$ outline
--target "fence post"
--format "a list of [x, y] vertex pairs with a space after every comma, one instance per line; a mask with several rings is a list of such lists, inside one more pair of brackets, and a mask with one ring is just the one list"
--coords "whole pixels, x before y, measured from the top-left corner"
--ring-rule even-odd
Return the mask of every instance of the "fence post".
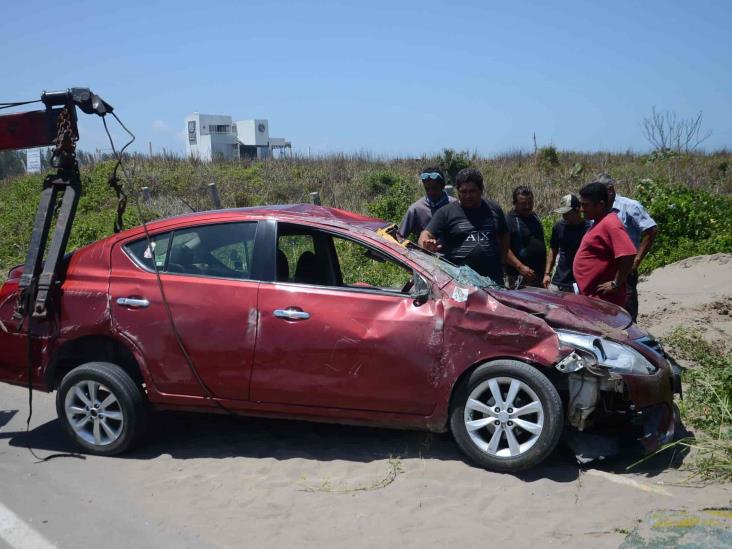
[[218, 210], [222, 208], [219, 194], [215, 182], [213, 182], [208, 185], [208, 190], [211, 201], [214, 208]]
[[143, 200], [145, 202], [150, 202], [151, 198], [151, 194], [149, 188], [150, 187], [144, 186], [141, 188]]
[[320, 197], [319, 192], [316, 191], [314, 192], [309, 193], [310, 197], [311, 203], [315, 205], [321, 205], [321, 201]]

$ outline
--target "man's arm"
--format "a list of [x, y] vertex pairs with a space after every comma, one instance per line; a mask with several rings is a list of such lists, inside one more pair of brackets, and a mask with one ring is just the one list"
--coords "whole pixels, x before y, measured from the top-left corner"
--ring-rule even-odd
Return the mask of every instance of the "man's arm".
[[413, 221], [412, 208], [410, 207], [405, 214], [400, 223], [399, 232], [404, 238], [408, 238], [413, 229]]
[[650, 249], [652, 244], [656, 237], [658, 232], [657, 225], [643, 231], [640, 242], [637, 254], [633, 262], [632, 270], [636, 271], [647, 254]]
[[546, 289], [548, 287], [551, 281], [551, 273], [553, 269], [554, 262], [558, 254], [558, 248], [550, 247], [547, 256], [545, 271], [543, 279], [543, 285]]
[[627, 256], [623, 256], [616, 259], [616, 263], [617, 269], [616, 274], [613, 280], [602, 283], [597, 286], [597, 291], [602, 295], [612, 292], [620, 286], [624, 284], [632, 270], [635, 257], [634, 255], [629, 255]]
[[439, 243], [435, 235], [426, 229], [420, 234], [418, 241], [419, 246], [433, 252], [438, 252], [442, 247]]
[[[530, 268], [522, 263], [516, 256], [510, 248], [508, 235], [504, 235], [506, 242], [506, 250], [504, 254], [505, 262], [514, 268], [527, 280], [532, 280], [537, 274]], [[502, 247], [503, 249], [503, 243], [501, 243]]]
[[533, 270], [524, 265], [513, 252], [511, 248], [511, 233], [508, 227], [507, 216], [499, 209], [500, 215], [496, 217], [498, 218], [499, 243], [501, 248], [503, 263], [513, 267], [522, 276], [528, 280], [532, 280], [536, 275]]

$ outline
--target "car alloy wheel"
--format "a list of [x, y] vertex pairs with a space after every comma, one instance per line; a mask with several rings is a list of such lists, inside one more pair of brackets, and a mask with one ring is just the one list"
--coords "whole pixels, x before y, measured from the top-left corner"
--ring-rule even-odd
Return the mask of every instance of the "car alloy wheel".
[[128, 449], [140, 438], [146, 427], [148, 411], [145, 394], [141, 386], [133, 380], [129, 373], [116, 364], [104, 362], [89, 362], [74, 368], [65, 375], [59, 386], [56, 401], [57, 413], [70, 437], [80, 446], [91, 453], [102, 455], [115, 455]]
[[64, 404], [67, 418], [71, 427], [78, 437], [90, 444], [98, 446], [104, 446], [114, 443], [122, 434], [125, 422], [123, 413], [118, 399], [110, 389], [101, 383], [91, 380], [84, 380], [75, 384], [67, 391]]
[[559, 393], [547, 376], [538, 368], [517, 360], [497, 359], [480, 365], [467, 374], [455, 388], [450, 413], [450, 425], [453, 436], [461, 450], [474, 462], [489, 470], [514, 473], [535, 466], [552, 453], [558, 443], [563, 427], [564, 408]]
[[464, 419], [466, 430], [474, 444], [484, 452], [497, 457], [515, 457], [524, 453], [534, 446], [543, 431], [544, 421], [544, 410], [538, 396], [525, 382], [509, 377], [490, 378], [474, 388], [469, 396], [464, 409]]

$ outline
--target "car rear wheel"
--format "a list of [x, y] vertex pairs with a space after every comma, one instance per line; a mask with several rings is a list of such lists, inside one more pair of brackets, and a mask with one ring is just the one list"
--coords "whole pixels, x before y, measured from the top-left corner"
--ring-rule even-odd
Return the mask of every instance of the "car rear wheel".
[[147, 408], [142, 388], [121, 368], [115, 364], [102, 362], [90, 362], [73, 369], [63, 379], [58, 390], [56, 400], [57, 413], [70, 437], [85, 450], [98, 455], [113, 455], [123, 452], [131, 447], [143, 433], [147, 417]]
[[556, 389], [545, 375], [534, 368], [522, 362], [511, 360], [498, 360], [478, 366], [456, 389], [450, 420], [453, 436], [461, 449], [470, 459], [486, 469], [502, 472], [516, 472], [535, 466], [553, 452], [560, 438], [563, 425], [563, 409], [561, 399]]

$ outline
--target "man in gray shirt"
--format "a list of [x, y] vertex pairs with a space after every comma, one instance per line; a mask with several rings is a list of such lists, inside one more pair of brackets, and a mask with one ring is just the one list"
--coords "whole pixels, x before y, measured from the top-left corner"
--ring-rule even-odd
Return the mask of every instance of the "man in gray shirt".
[[419, 236], [429, 223], [436, 211], [456, 199], [448, 196], [444, 189], [446, 184], [443, 172], [437, 167], [429, 167], [423, 169], [420, 174], [420, 180], [425, 191], [425, 196], [412, 204], [408, 209], [400, 224], [399, 233], [407, 239], [411, 233]]

